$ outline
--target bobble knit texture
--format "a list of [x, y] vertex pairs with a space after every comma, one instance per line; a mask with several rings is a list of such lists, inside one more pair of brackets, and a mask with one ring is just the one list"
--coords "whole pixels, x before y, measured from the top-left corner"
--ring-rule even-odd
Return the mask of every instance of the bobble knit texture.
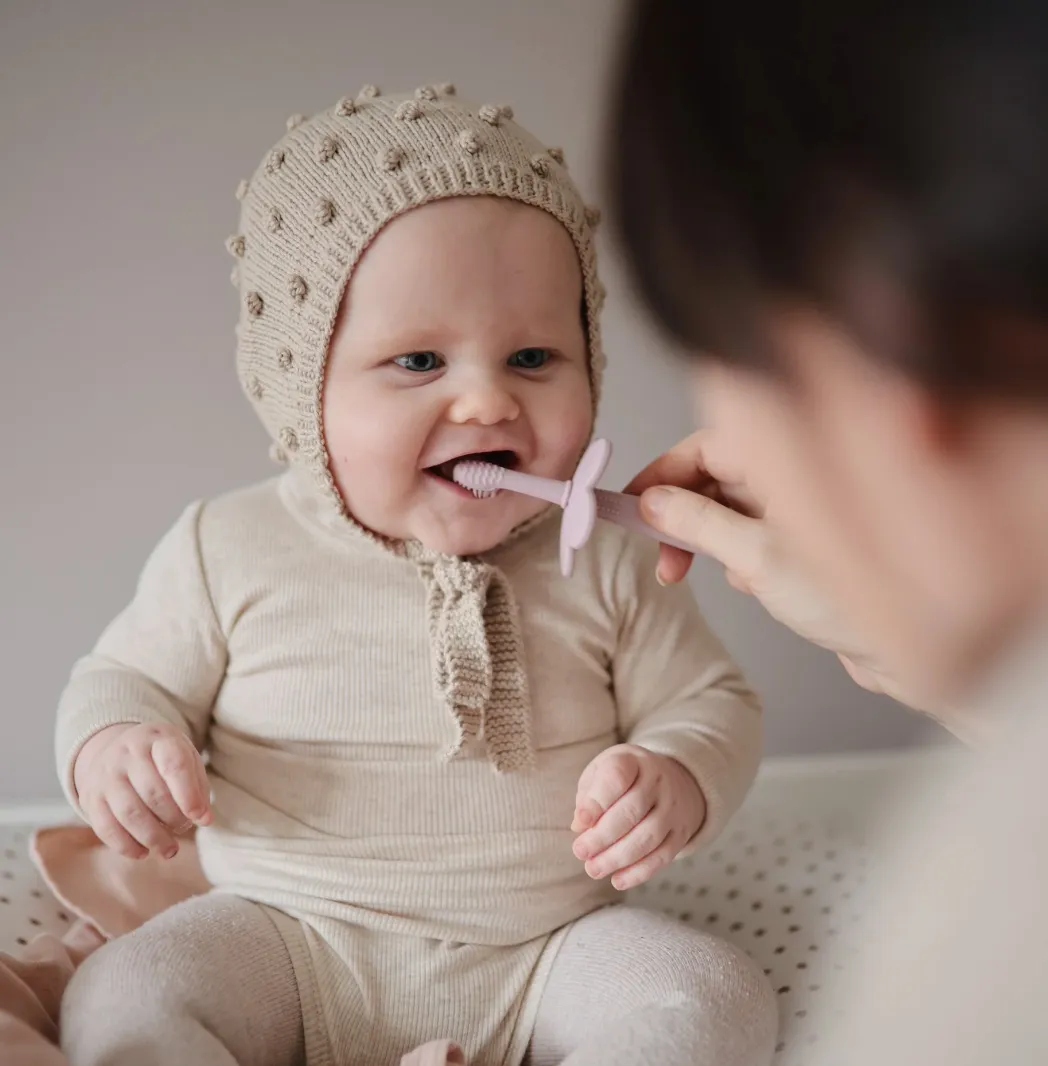
[[[586, 206], [555, 149], [550, 149], [512, 120], [513, 110], [503, 105], [472, 106], [430, 85], [407, 95], [383, 96], [369, 86], [355, 99], [348, 98], [309, 119], [293, 115], [289, 131], [267, 155], [251, 179], [238, 188], [242, 203], [240, 232], [227, 241], [228, 250], [238, 258], [241, 300], [237, 362], [240, 378], [272, 438], [279, 441], [282, 429], [292, 429], [301, 445], [294, 461], [309, 468], [334, 506], [343, 507], [330, 473], [321, 428], [321, 396], [325, 365], [339, 304], [357, 261], [384, 226], [411, 208], [450, 197], [481, 195], [504, 197], [545, 210], [563, 224], [575, 243], [583, 273], [591, 374], [596, 406], [603, 367], [599, 323], [604, 291], [598, 280], [592, 231], [600, 214]], [[288, 378], [280, 360], [283, 350], [292, 351], [296, 372]], [[264, 394], [258, 399], [247, 383], [262, 381]]]
[[[227, 249], [237, 260], [241, 305], [236, 361], [242, 385], [274, 441], [271, 457], [303, 467], [313, 479], [320, 497], [353, 528], [331, 474], [321, 428], [321, 406], [325, 364], [340, 302], [358, 260], [384, 226], [411, 208], [450, 197], [485, 195], [507, 198], [548, 211], [571, 235], [582, 267], [593, 402], [596, 407], [603, 367], [599, 322], [605, 291], [597, 276], [593, 231], [600, 214], [584, 203], [557, 149], [549, 149], [513, 121], [513, 108], [494, 104], [475, 106], [459, 100], [450, 85], [420, 87], [412, 94], [385, 96], [373, 85], [310, 119], [296, 113], [287, 122], [288, 133], [267, 154], [251, 179], [237, 187], [242, 204], [240, 232], [227, 239]], [[515, 601], [503, 575], [485, 562], [442, 558], [415, 545], [386, 545], [414, 559], [428, 588], [435, 684], [456, 721], [459, 739], [448, 755], [458, 755], [465, 740], [483, 734], [496, 770], [525, 769], [533, 764], [529, 731], [530, 706]]]

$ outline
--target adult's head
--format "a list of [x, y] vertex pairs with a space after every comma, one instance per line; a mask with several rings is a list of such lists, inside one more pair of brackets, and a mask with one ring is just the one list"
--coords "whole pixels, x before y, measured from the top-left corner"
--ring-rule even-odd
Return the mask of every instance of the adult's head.
[[787, 540], [900, 669], [927, 684], [958, 685], [983, 664], [1025, 614], [1048, 600], [1048, 138], [1048, 16], [1024, 0], [801, 0], [796, 1], [644, 0], [635, 4], [616, 90], [609, 157], [613, 209], [641, 292], [670, 336], [695, 358], [699, 399], [724, 440], [772, 502], [771, 516]]

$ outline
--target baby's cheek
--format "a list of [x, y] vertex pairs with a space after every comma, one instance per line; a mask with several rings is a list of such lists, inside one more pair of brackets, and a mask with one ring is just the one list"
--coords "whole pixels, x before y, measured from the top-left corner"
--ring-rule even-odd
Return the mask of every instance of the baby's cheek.
[[593, 422], [590, 394], [588, 388], [582, 389], [576, 388], [564, 396], [561, 403], [549, 405], [540, 412], [536, 432], [542, 448], [555, 466], [557, 475], [566, 479], [572, 475], [581, 453], [592, 434]]
[[354, 440], [351, 435], [331, 434], [328, 440], [329, 460], [334, 478], [347, 510], [357, 522], [376, 533], [394, 537], [401, 532], [393, 527], [403, 509], [403, 478], [397, 477], [387, 454], [373, 450], [367, 441]]

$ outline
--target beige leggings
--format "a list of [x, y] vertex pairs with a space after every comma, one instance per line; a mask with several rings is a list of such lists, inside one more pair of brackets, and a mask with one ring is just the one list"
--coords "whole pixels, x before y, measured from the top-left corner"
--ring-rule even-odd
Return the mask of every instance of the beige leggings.
[[[295, 1066], [305, 1058], [298, 987], [284, 940], [263, 908], [239, 899], [218, 894], [192, 900], [167, 912], [134, 933], [111, 942], [88, 959], [69, 985], [61, 1010], [62, 1047], [73, 1066]], [[641, 1062], [667, 1066], [766, 1066], [772, 1057], [777, 1021], [775, 998], [758, 968], [742, 952], [721, 941], [650, 912], [614, 906], [587, 916], [572, 927], [555, 961], [539, 1007], [527, 1061], [532, 1066], [636, 1066]]]

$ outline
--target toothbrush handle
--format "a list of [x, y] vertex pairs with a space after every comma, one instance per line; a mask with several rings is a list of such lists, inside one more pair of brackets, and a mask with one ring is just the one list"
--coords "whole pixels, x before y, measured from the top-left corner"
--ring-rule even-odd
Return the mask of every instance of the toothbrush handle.
[[505, 469], [501, 471], [499, 487], [514, 492], [543, 500], [564, 507], [570, 483]]
[[639, 497], [597, 488], [595, 492], [598, 517], [627, 529], [647, 536], [655, 540], [691, 553], [695, 551], [694, 547], [660, 532], [642, 518], [639, 509]]

